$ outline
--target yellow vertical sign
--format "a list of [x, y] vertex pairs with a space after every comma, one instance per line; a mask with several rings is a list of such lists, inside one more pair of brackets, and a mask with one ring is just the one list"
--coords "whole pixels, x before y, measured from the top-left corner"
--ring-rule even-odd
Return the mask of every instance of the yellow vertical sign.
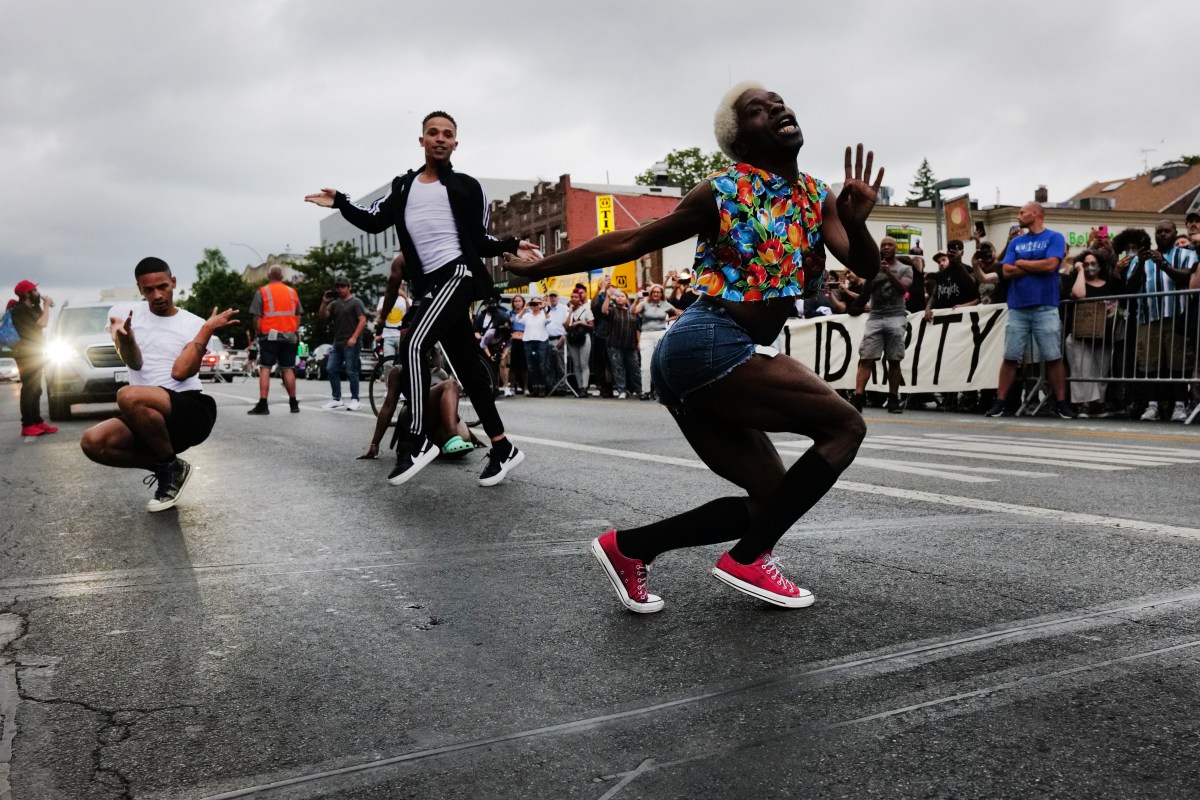
[[[592, 274], [589, 281], [589, 294], [595, 296], [595, 283], [602, 274], [609, 275], [613, 286], [631, 294], [636, 291], [636, 270], [634, 262], [627, 262]], [[598, 236], [615, 231], [615, 220], [614, 197], [610, 195], [599, 195], [596, 199], [597, 223]]]

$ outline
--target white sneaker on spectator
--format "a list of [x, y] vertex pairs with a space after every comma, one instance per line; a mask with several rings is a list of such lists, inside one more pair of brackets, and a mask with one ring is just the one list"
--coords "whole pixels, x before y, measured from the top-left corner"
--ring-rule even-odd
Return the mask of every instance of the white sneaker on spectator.
[[1171, 417], [1171, 422], [1184, 422], [1187, 420], [1188, 416], [1187, 410], [1183, 404], [1176, 404]]
[[514, 397], [514, 391], [512, 387], [505, 387], [503, 390], [503, 397]]
[[358, 399], [352, 399], [346, 403], [346, 408], [351, 411], [359, 410], [361, 404]]
[[344, 402], [340, 399], [334, 399], [327, 402], [322, 405], [322, 409], [338, 409], [346, 407]]
[[1150, 403], [1147, 407], [1139, 419], [1142, 421], [1157, 421], [1159, 418], [1159, 411], [1157, 403]]
[[616, 398], [622, 400], [627, 399], [627, 395], [628, 396], [626, 392], [619, 392]]

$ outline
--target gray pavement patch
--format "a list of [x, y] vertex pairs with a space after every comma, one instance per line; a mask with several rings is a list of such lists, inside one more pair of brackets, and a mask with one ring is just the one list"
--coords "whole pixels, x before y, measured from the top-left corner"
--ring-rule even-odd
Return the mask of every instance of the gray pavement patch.
[[[799, 669], [782, 671], [758, 681], [716, 689], [691, 696], [557, 724], [480, 738], [363, 762], [331, 770], [322, 770], [204, 796], [201, 800], [218, 800], [267, 795], [281, 790], [454, 754], [521, 741], [583, 733], [624, 720], [652, 717], [665, 712], [711, 701], [789, 684], [808, 686], [860, 679], [915, 668], [932, 662], [1009, 645], [1138, 621], [1200, 606], [1200, 587], [1190, 587], [1183, 591], [1019, 621], [915, 643], [905, 643], [869, 652], [854, 654], [831, 662], [806, 665]], [[1082, 670], [1199, 646], [1198, 640], [1135, 655], [1060, 671], [1063, 675]], [[837, 723], [843, 726], [914, 710], [919, 706], [906, 707]], [[926, 704], [953, 703], [960, 695], [933, 700]], [[997, 689], [994, 687], [961, 694], [962, 699]], [[684, 761], [712, 755], [707, 753]]]

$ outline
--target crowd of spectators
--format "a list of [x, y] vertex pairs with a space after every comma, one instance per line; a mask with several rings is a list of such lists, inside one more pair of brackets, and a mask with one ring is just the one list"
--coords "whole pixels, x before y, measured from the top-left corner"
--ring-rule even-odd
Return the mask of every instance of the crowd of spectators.
[[[1131, 228], [1111, 237], [1106, 227], [1092, 229], [1086, 248], [1072, 252], [1065, 247], [1050, 273], [1057, 273], [1058, 316], [1054, 335], [1060, 342], [1059, 352], [1040, 353], [1034, 336], [1016, 338], [1022, 354], [1012, 360], [1013, 377], [1001, 372], [1001, 391], [899, 396], [900, 358], [893, 329], [884, 319], [904, 319], [904, 314], [922, 314], [927, 321], [939, 310], [1000, 303], [1017, 309], [1023, 301], [1009, 292], [1024, 276], [1015, 265], [1014, 241], [1031, 239], [1028, 226], [1014, 225], [999, 248], [978, 233], [970, 242], [952, 240], [928, 262], [920, 246], [900, 256], [894, 239], [880, 242], [886, 267], [869, 287], [848, 271], [831, 270], [818, 296], [796, 302], [795, 316], [807, 318], [833, 314], [873, 314], [859, 367], [856, 390], [846, 395], [858, 407], [874, 399], [897, 412], [908, 406], [1009, 416], [1041, 405], [1037, 391], [1050, 393], [1047, 407], [1060, 416], [1108, 417], [1185, 420], [1192, 412], [1200, 382], [1196, 369], [1200, 303], [1189, 294], [1200, 289], [1196, 253], [1200, 243], [1200, 215], [1188, 214], [1186, 234], [1168, 220], [1157, 225], [1153, 240], [1144, 230]], [[476, 317], [481, 344], [498, 366], [503, 395], [599, 397], [655, 399], [648, 375], [653, 347], [673, 320], [697, 298], [690, 271], [668, 272], [663, 285], [649, 283], [629, 294], [603, 279], [591, 295], [583, 284], [576, 285], [565, 303], [555, 294], [508, 297], [508, 309], [486, 306]], [[882, 357], [889, 391], [879, 398], [865, 391], [865, 379]], [[820, 275], [825, 254], [811, 249], [805, 269]]]

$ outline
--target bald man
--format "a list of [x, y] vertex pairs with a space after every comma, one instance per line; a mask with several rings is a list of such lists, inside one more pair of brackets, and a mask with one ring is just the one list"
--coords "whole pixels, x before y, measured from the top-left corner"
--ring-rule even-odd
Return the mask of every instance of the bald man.
[[879, 244], [881, 266], [870, 287], [870, 313], [859, 349], [860, 358], [856, 376], [856, 388], [851, 400], [855, 408], [861, 412], [864, 404], [866, 384], [874, 369], [874, 364], [882, 357], [887, 365], [888, 395], [887, 410], [891, 413], [902, 413], [903, 409], [898, 393], [901, 380], [900, 364], [904, 356], [907, 309], [905, 299], [913, 281], [913, 267], [896, 260], [897, 244], [893, 237], [884, 237]]
[[1061, 234], [1045, 227], [1044, 210], [1040, 204], [1032, 202], [1023, 206], [1017, 217], [1022, 232], [1007, 245], [1003, 261], [1003, 276], [1010, 281], [1007, 294], [1008, 314], [1005, 333], [1004, 357], [1000, 369], [996, 400], [985, 414], [991, 417], [1006, 415], [1006, 399], [1013, 388], [1020, 364], [1030, 352], [1030, 345], [1037, 345], [1033, 355], [1044, 362], [1046, 377], [1055, 398], [1053, 412], [1061, 418], [1075, 418], [1078, 414], [1066, 398], [1066, 375], [1062, 355], [1062, 332], [1059, 311], [1061, 286], [1058, 271], [1066, 252], [1066, 242]]

